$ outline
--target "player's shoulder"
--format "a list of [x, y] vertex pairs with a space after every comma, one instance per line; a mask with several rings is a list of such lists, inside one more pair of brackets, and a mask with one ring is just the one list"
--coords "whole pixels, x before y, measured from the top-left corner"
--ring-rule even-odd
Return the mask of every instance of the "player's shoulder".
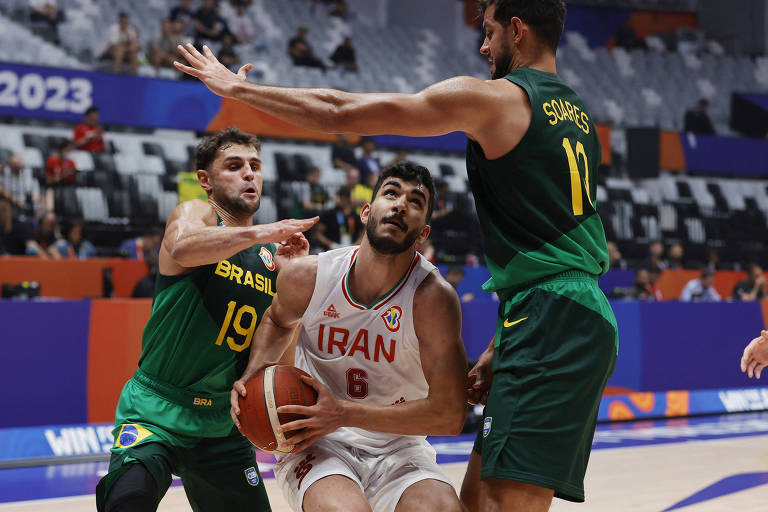
[[278, 275], [278, 292], [284, 295], [283, 289], [290, 294], [295, 294], [304, 295], [308, 293], [311, 295], [314, 289], [315, 283], [317, 277], [318, 259], [318, 255], [309, 255], [291, 259], [288, 263], [283, 266]]
[[422, 280], [417, 288], [414, 297], [414, 303], [416, 308], [424, 310], [427, 312], [442, 310], [446, 308], [452, 308], [459, 307], [459, 300], [455, 290], [443, 277], [436, 268]]
[[176, 206], [169, 217], [169, 223], [174, 220], [178, 219], [197, 220], [203, 220], [206, 224], [215, 225], [217, 220], [216, 213], [212, 206], [208, 202], [198, 199], [192, 199], [183, 202]]

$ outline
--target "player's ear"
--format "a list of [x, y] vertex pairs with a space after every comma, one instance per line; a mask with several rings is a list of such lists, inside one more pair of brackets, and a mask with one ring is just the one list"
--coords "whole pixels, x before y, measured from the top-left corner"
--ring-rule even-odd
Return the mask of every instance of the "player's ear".
[[370, 213], [370, 204], [366, 203], [362, 208], [360, 215], [361, 222], [365, 225], [367, 225], [367, 223]]
[[431, 229], [429, 225], [425, 225], [422, 229], [420, 234], [416, 241], [420, 243], [424, 242], [429, 236]]
[[200, 169], [196, 172], [198, 180], [201, 186], [206, 192], [210, 192], [212, 190], [211, 177], [207, 170]]

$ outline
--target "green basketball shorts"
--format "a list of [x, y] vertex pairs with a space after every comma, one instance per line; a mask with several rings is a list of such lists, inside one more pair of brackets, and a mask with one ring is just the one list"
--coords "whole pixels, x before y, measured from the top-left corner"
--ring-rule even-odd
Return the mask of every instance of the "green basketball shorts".
[[584, 501], [583, 481], [590, 453], [601, 395], [616, 363], [618, 341], [616, 321], [607, 299], [599, 288], [595, 277], [581, 272], [572, 271], [560, 274], [519, 291], [501, 294], [493, 359], [493, 381], [484, 414], [483, 428], [478, 434], [474, 449], [482, 456], [481, 479], [494, 478], [518, 481], [553, 489], [556, 497], [578, 502]]

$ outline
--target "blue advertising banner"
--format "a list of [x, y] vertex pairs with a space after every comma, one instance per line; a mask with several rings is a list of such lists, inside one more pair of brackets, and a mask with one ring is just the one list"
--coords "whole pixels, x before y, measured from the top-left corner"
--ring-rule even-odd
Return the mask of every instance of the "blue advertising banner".
[[220, 110], [221, 100], [198, 81], [175, 81], [66, 69], [23, 65], [0, 62], [0, 115], [76, 122], [80, 121], [85, 110], [92, 104], [100, 109], [102, 124], [112, 124], [204, 131]]

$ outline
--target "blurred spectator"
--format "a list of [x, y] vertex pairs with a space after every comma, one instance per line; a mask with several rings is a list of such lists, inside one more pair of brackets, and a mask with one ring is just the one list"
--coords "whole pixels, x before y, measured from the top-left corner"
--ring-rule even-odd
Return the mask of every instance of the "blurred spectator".
[[658, 283], [662, 273], [662, 270], [658, 267], [651, 267], [649, 270], [649, 283], [648, 288], [650, 291], [654, 301], [663, 301], [664, 299], [662, 291]]
[[108, 30], [108, 50], [111, 55], [113, 62], [112, 73], [119, 73], [122, 69], [123, 60], [127, 58], [129, 65], [131, 74], [136, 74], [138, 63], [138, 52], [141, 48], [137, 29], [130, 22], [130, 15], [126, 12], [120, 12], [118, 18], [118, 22], [112, 25]]
[[201, 8], [196, 11], [193, 16], [193, 20], [195, 28], [195, 46], [201, 46], [204, 40], [217, 41], [221, 41], [226, 34], [230, 32], [227, 23], [218, 13], [218, 6], [215, 0], [203, 0]]
[[310, 12], [314, 14], [316, 8], [319, 6], [326, 10], [326, 13], [330, 16], [337, 16], [346, 19], [348, 12], [348, 6], [346, 0], [311, 0]]
[[333, 166], [338, 169], [347, 169], [356, 168], [357, 161], [352, 147], [346, 134], [338, 134], [337, 141], [331, 146], [331, 158]]
[[14, 206], [24, 213], [29, 213], [34, 217], [42, 206], [42, 197], [39, 183], [34, 177], [32, 170], [25, 166], [20, 156], [14, 153], [9, 159], [7, 166], [3, 166], [0, 172], [0, 186], [12, 199]]
[[159, 228], [152, 228], [139, 237], [129, 239], [124, 241], [119, 248], [120, 255], [126, 258], [144, 260], [147, 253], [152, 253], [159, 254], [160, 246], [162, 239], [162, 230]]
[[355, 168], [347, 170], [346, 177], [347, 175], [346, 185], [350, 191], [352, 205], [355, 209], [356, 213], [359, 215], [362, 209], [362, 206], [371, 201], [373, 189], [360, 182], [360, 172]]
[[96, 250], [93, 244], [84, 238], [84, 222], [81, 220], [74, 220], [70, 225], [68, 230], [66, 239], [60, 239], [56, 244], [56, 248], [62, 257], [70, 259], [84, 259], [96, 257]]
[[327, 204], [330, 198], [325, 186], [320, 181], [320, 169], [317, 167], [312, 167], [307, 171], [306, 178], [309, 187], [304, 188], [301, 199], [303, 208], [303, 216], [310, 217], [322, 214], [327, 208]]
[[416, 242], [416, 250], [426, 259], [431, 263], [436, 264], [435, 250], [434, 246], [430, 238], [426, 238], [422, 243]]
[[715, 273], [707, 269], [702, 270], [700, 278], [689, 281], [685, 286], [682, 292], [680, 300], [687, 302], [720, 302], [721, 298], [714, 287], [714, 283]]
[[58, 25], [63, 19], [62, 13], [58, 9], [56, 0], [29, 0], [30, 20], [33, 24], [39, 23], [44, 25], [46, 29], [41, 34], [44, 38], [49, 40], [58, 45], [60, 42], [58, 34]]
[[377, 177], [381, 169], [381, 164], [379, 158], [374, 155], [374, 152], [376, 147], [374, 139], [371, 137], [362, 137], [360, 143], [362, 150], [362, 155], [356, 162], [356, 166], [360, 173], [360, 181], [363, 183], [368, 183], [370, 174], [375, 174]]
[[639, 38], [634, 30], [629, 23], [625, 23], [615, 34], [615, 46], [629, 50], [638, 49], [648, 49], [643, 39]]
[[682, 244], [678, 243], [675, 243], [668, 247], [667, 253], [666, 268], [671, 270], [684, 268], [683, 257], [684, 259], [684, 250]]
[[222, 38], [222, 43], [218, 53], [218, 58], [221, 63], [228, 68], [236, 72], [241, 62], [240, 58], [234, 50], [233, 41], [231, 34], [225, 34]]
[[149, 272], [137, 282], [132, 292], [132, 298], [154, 298], [155, 289], [157, 276], [159, 272], [158, 262], [159, 258], [155, 253], [150, 251], [145, 254], [145, 261]]
[[346, 36], [342, 42], [336, 48], [330, 59], [335, 65], [343, 70], [353, 72], [357, 72], [357, 64], [354, 46], [353, 48], [351, 37]]
[[404, 150], [398, 150], [394, 155], [390, 161], [385, 163], [381, 168], [385, 169], [397, 163], [406, 161], [408, 158], [408, 153]]
[[171, 9], [169, 16], [169, 20], [180, 23], [181, 31], [185, 36], [190, 37], [194, 36], [194, 16], [191, 7], [191, 0], [180, 0], [179, 5]]
[[718, 251], [713, 249], [708, 252], [708, 258], [706, 266], [709, 270], [714, 271], [721, 269], [720, 257]]
[[[221, 9], [221, 15], [225, 20], [233, 37], [234, 36], [236, 43], [252, 45], [258, 49], [265, 50], [267, 47], [266, 43], [257, 41], [258, 34], [254, 25], [249, 18], [248, 12], [249, 4], [242, 2], [237, 2], [232, 6], [224, 5]], [[224, 6], [228, 7], [225, 10]]]
[[73, 149], [73, 143], [68, 141], [62, 143], [57, 151], [53, 152], [47, 159], [45, 163], [45, 181], [47, 186], [66, 185], [74, 185], [76, 181], [76, 175], [77, 171], [75, 162], [68, 156]]
[[337, 191], [334, 208], [323, 213], [318, 223], [312, 233], [312, 241], [313, 253], [317, 250], [322, 251], [350, 245], [356, 242], [362, 233], [363, 226], [359, 216], [352, 206], [349, 187], [341, 186]]
[[162, 22], [161, 36], [152, 43], [150, 51], [150, 61], [156, 70], [161, 67], [169, 68], [173, 68], [173, 61], [178, 58], [178, 53], [177, 46], [186, 44], [188, 40], [182, 32], [182, 22], [179, 20], [173, 21], [167, 19]]
[[440, 180], [436, 182], [436, 191], [432, 219], [435, 220], [441, 218], [450, 213], [454, 210], [454, 206], [448, 184], [446, 181]]
[[766, 294], [766, 280], [761, 266], [756, 264], [749, 264], [746, 278], [735, 285], [732, 295], [733, 300], [750, 301], [757, 300], [765, 298]]
[[306, 26], [300, 26], [297, 31], [296, 35], [290, 39], [288, 46], [288, 52], [291, 57], [294, 64], [299, 66], [316, 67], [325, 70], [325, 64], [315, 56], [311, 46], [306, 38], [309, 31]]
[[650, 273], [647, 268], [641, 267], [636, 270], [635, 275], [635, 282], [633, 286], [628, 288], [616, 287], [611, 294], [611, 298], [616, 299], [636, 300], [645, 301], [650, 301], [654, 300], [653, 294], [650, 289]]
[[627, 263], [615, 242], [609, 241], [608, 240], [607, 244], [609, 256], [609, 269], [627, 269]]
[[461, 302], [469, 302], [475, 299], [476, 295], [472, 292], [468, 292], [460, 289], [460, 286], [465, 274], [464, 266], [460, 265], [452, 265], [446, 270], [445, 278], [454, 288], [459, 296]]
[[41, 216], [37, 226], [33, 233], [33, 236], [26, 241], [25, 255], [37, 256], [43, 259], [59, 259], [63, 258], [56, 246], [60, 239], [62, 238], [57, 218], [54, 212], [48, 211]]
[[684, 131], [687, 132], [702, 134], [716, 134], [712, 123], [707, 113], [709, 103], [707, 99], [702, 98], [699, 101], [697, 108], [686, 111], [684, 119]]
[[102, 128], [99, 123], [99, 109], [91, 105], [85, 112], [84, 117], [84, 122], [76, 125], [74, 129], [73, 140], [76, 149], [93, 152], [103, 152], [105, 149], [105, 145]]
[[649, 268], [657, 267], [663, 270], [667, 268], [667, 262], [663, 260], [664, 248], [662, 242], [658, 240], [654, 240], [649, 243], [648, 248], [648, 259], [646, 263]]

